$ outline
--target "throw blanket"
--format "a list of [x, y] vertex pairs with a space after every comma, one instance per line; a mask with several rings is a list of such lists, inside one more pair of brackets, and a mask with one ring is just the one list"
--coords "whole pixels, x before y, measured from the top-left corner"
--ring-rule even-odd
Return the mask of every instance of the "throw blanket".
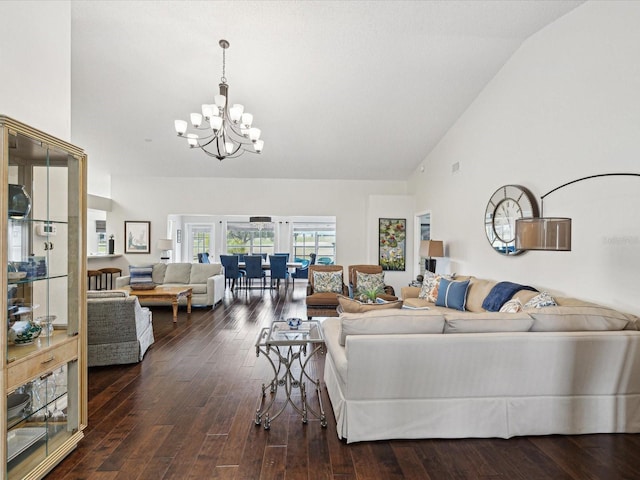
[[486, 311], [497, 312], [517, 291], [522, 290], [539, 291], [532, 287], [509, 282], [498, 282], [491, 290], [484, 300], [482, 306]]

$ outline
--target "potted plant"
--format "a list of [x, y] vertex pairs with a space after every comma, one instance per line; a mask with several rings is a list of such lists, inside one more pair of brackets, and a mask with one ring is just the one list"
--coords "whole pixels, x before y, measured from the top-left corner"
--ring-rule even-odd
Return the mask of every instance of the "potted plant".
[[360, 301], [364, 303], [375, 303], [376, 299], [379, 294], [384, 293], [383, 288], [377, 287], [379, 288], [373, 288], [362, 290], [360, 292]]

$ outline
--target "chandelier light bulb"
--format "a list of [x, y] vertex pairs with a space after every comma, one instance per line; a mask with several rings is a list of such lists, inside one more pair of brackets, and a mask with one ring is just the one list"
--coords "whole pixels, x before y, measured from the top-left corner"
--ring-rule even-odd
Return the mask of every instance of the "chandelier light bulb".
[[217, 116], [213, 116], [210, 120], [210, 124], [215, 133], [216, 132], [221, 129], [223, 123], [223, 119], [221, 117]]
[[229, 114], [230, 118], [234, 123], [238, 123], [240, 121], [244, 108], [244, 106], [239, 104], [234, 104], [229, 110]]
[[194, 127], [197, 128], [201, 125], [202, 121], [202, 115], [198, 113], [191, 113], [190, 116], [191, 122]]
[[198, 136], [195, 134], [188, 134], [187, 136], [187, 140], [190, 147], [192, 148], [197, 146], [198, 144]]
[[257, 153], [261, 153], [262, 149], [263, 149], [264, 141], [262, 140], [257, 140], [254, 144], [254, 148]]
[[249, 130], [249, 138], [252, 142], [256, 142], [260, 137], [261, 133], [261, 130], [257, 128], [254, 127]]
[[249, 113], [243, 113], [241, 117], [241, 123], [243, 127], [247, 128], [251, 127], [251, 125], [253, 121], [253, 115]]
[[223, 95], [217, 94], [219, 95], [215, 95], [214, 100], [219, 109], [223, 109], [225, 107], [226, 103], [226, 97]]
[[226, 151], [228, 154], [232, 154], [234, 149], [234, 144], [231, 142], [225, 142], [225, 147]]
[[202, 114], [206, 120], [209, 120], [214, 114], [214, 107], [216, 112], [217, 112], [217, 108], [215, 108], [215, 105], [207, 104], [202, 104]]
[[186, 133], [188, 126], [187, 122], [183, 120], [176, 120], [174, 121], [175, 129], [176, 131], [179, 136], [183, 136]]

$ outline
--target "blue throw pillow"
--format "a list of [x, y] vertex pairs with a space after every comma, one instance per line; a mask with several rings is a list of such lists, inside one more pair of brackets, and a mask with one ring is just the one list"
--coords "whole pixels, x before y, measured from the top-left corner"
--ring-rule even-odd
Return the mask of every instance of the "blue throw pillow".
[[453, 281], [441, 278], [436, 302], [436, 306], [440, 306], [465, 311], [467, 293], [470, 281], [469, 280], [463, 281]]
[[152, 276], [153, 270], [153, 266], [129, 266], [130, 280], [130, 284], [153, 283]]

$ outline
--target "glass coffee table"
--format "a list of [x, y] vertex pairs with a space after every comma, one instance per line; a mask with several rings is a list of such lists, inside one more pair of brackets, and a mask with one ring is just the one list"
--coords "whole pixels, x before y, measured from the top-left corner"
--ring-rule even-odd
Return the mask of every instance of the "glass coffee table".
[[[262, 384], [261, 393], [256, 411], [255, 424], [264, 426], [265, 431], [270, 428], [271, 421], [276, 419], [290, 403], [296, 411], [301, 414], [303, 424], [307, 424], [309, 414], [319, 419], [322, 427], [326, 428], [327, 422], [322, 403], [320, 387], [320, 380], [311, 378], [307, 372], [307, 368], [311, 359], [319, 353], [324, 354], [324, 342], [320, 322], [316, 320], [302, 321], [298, 319], [277, 320], [269, 327], [262, 328], [256, 341], [256, 357], [262, 355], [268, 359], [273, 371], [273, 378], [267, 383]], [[317, 394], [319, 409], [318, 412], [308, 404], [306, 381], [311, 383]], [[286, 400], [276, 413], [271, 412], [279, 388], [284, 388]], [[291, 395], [294, 389], [300, 389], [300, 402], [295, 402]], [[291, 327], [289, 320], [298, 320], [292, 323]], [[270, 394], [267, 398], [267, 389]]]

